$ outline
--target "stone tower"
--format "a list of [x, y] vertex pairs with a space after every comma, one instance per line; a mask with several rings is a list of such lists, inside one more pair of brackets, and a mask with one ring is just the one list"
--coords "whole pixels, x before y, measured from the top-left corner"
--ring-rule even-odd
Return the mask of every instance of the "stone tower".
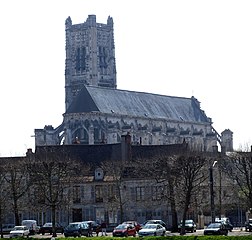
[[231, 130], [227, 129], [225, 129], [221, 134], [221, 143], [222, 141], [221, 145], [223, 149], [224, 148], [226, 152], [233, 152], [233, 132]]
[[85, 23], [73, 25], [70, 17], [67, 18], [65, 22], [66, 40], [66, 51], [65, 74], [65, 108], [67, 110], [73, 100], [84, 85], [91, 85], [112, 88], [116, 88], [116, 74], [115, 51], [114, 40], [113, 19], [109, 16], [106, 24], [96, 23], [96, 15], [89, 15]]

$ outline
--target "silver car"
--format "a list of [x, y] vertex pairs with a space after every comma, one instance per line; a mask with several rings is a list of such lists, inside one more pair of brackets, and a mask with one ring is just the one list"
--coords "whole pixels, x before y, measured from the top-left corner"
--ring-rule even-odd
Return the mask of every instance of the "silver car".
[[138, 235], [142, 237], [147, 236], [165, 236], [166, 230], [161, 224], [147, 224], [143, 226], [142, 229], [139, 230]]
[[9, 236], [10, 238], [21, 237], [28, 237], [30, 231], [29, 230], [27, 226], [15, 226], [10, 232]]

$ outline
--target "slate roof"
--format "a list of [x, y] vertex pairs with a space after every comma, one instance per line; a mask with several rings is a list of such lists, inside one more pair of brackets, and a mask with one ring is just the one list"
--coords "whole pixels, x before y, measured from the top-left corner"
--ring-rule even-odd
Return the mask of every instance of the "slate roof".
[[196, 122], [209, 122], [208, 118], [200, 108], [200, 103], [193, 97], [191, 98], [168, 96], [149, 93], [132, 91], [98, 87], [90, 86], [84, 86], [67, 110], [65, 114], [76, 113], [98, 112], [110, 114], [119, 114], [134, 117], [145, 117], [154, 119], [159, 118], [169, 120]]

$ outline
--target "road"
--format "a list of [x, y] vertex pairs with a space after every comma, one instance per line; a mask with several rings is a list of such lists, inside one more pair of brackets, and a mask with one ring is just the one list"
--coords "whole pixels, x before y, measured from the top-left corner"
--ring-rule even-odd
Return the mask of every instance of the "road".
[[[252, 235], [252, 232], [247, 232], [243, 229], [242, 231], [240, 228], [234, 228], [233, 231], [228, 233], [228, 236], [237, 236]], [[193, 233], [186, 232], [186, 236], [193, 236], [197, 235], [198, 236], [203, 235], [204, 229], [200, 229]], [[37, 238], [47, 238], [47, 239], [52, 235], [48, 234], [42, 235], [41, 234], [37, 234], [32, 236], [32, 237]], [[168, 231], [166, 233], [167, 236], [176, 236], [181, 235], [178, 233], [172, 233]], [[62, 234], [57, 234], [58, 239], [65, 236]], [[110, 237], [112, 236], [112, 233], [110, 231], [107, 236]], [[4, 238], [9, 238], [9, 236], [8, 235], [4, 235]], [[95, 236], [96, 236], [95, 232], [94, 235]], [[100, 234], [99, 236], [101, 236]]]
[[[232, 232], [228, 232], [228, 236], [237, 236], [252, 235], [252, 232], [246, 232], [245, 229], [242, 229], [242, 230], [239, 228], [234, 228]], [[204, 229], [200, 229], [200, 230], [195, 231], [197, 232], [191, 233], [187, 232], [186, 235], [191, 236], [198, 235], [196, 236], [204, 235]], [[167, 236], [174, 236], [172, 235], [177, 236], [181, 234], [177, 233], [173, 233], [167, 232]]]

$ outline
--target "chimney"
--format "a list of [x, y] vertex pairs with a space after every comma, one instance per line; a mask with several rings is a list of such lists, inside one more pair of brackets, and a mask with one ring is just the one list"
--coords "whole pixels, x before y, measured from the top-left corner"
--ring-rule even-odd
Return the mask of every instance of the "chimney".
[[131, 159], [131, 136], [128, 131], [128, 133], [126, 135], [122, 135], [121, 138], [121, 153], [122, 161], [127, 161]]

